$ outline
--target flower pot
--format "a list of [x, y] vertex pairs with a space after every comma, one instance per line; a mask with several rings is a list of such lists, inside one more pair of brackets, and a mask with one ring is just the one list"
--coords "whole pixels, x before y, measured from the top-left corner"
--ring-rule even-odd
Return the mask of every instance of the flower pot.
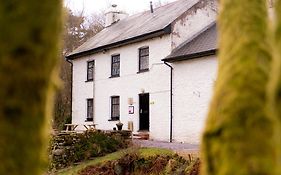
[[122, 130], [123, 124], [121, 123], [117, 123], [116, 125], [118, 130], [120, 130], [118, 131]]

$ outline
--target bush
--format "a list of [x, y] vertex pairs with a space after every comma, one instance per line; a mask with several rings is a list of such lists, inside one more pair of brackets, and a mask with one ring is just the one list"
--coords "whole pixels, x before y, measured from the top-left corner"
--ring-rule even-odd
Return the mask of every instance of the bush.
[[105, 154], [114, 152], [120, 149], [126, 148], [130, 142], [125, 136], [127, 133], [118, 132], [110, 133], [104, 133], [100, 131], [89, 131], [82, 133], [69, 133], [59, 134], [54, 136], [51, 142], [50, 151], [50, 157], [51, 161], [50, 162], [49, 169], [61, 169], [79, 162], [90, 159], [96, 157], [105, 155]]
[[80, 171], [78, 175], [87, 175], [91, 174], [100, 175], [124, 175], [129, 174], [133, 175], [146, 174], [154, 175], [159, 174], [187, 175], [199, 175], [199, 159], [193, 160], [187, 160], [181, 157], [176, 154], [172, 155], [157, 155], [148, 157], [144, 157], [140, 155], [137, 151], [123, 155], [120, 159], [106, 162], [102, 164], [88, 166]]

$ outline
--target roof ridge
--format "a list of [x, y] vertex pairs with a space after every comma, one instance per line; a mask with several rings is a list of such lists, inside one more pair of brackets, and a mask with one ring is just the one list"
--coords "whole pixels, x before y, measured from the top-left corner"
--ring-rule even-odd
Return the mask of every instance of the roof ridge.
[[[174, 1], [161, 6], [154, 8], [154, 10], [158, 10], [167, 6], [174, 5], [172, 4], [179, 3], [181, 1], [187, 1], [185, 0], [176, 0]], [[126, 19], [136, 16], [144, 14], [148, 12], [151, 13], [149, 8], [148, 10], [146, 10], [141, 12], [135, 13], [137, 14], [130, 15], [126, 18], [123, 19]]]
[[155, 9], [153, 13], [146, 11], [130, 16], [114, 24], [109, 27], [105, 28], [94, 36], [89, 39], [84, 43], [69, 54], [68, 53], [67, 58], [72, 59], [83, 56], [98, 52], [103, 49], [113, 48], [116, 46], [125, 45], [126, 43], [139, 41], [154, 37], [163, 35], [171, 33], [170, 24], [178, 17], [198, 3], [199, 0], [178, 0], [162, 6]]

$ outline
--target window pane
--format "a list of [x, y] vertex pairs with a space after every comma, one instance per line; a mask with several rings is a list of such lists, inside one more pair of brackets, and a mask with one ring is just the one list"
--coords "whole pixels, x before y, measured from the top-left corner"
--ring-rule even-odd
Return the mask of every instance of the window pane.
[[145, 56], [149, 55], [149, 48], [142, 48], [144, 49], [140, 49], [140, 56]]
[[112, 61], [111, 70], [111, 74], [112, 76], [116, 76], [117, 74], [117, 77], [120, 73], [120, 55], [114, 55], [116, 56], [112, 56]]
[[139, 51], [139, 70], [144, 70], [149, 69], [149, 49], [148, 47], [146, 48], [141, 48]]
[[114, 119], [118, 119], [120, 115], [120, 104], [119, 106], [120, 98], [118, 97], [112, 97], [111, 100], [111, 105], [112, 111], [111, 118]]
[[93, 99], [87, 99], [87, 118], [93, 118]]
[[140, 70], [148, 69], [149, 67], [149, 59], [148, 61], [149, 57], [147, 56], [143, 57], [141, 57], [140, 60]]
[[113, 106], [112, 111], [112, 117], [118, 117], [119, 115], [119, 105], [113, 105], [112, 108]]
[[112, 97], [112, 104], [119, 104], [119, 97]]
[[119, 63], [114, 63], [112, 66], [112, 75], [119, 75], [120, 69], [120, 67]]
[[95, 62], [92, 61], [90, 62], [88, 62], [88, 68], [93, 68], [93, 63]]
[[86, 64], [88, 64], [87, 67], [87, 80], [93, 80], [93, 75], [94, 71], [93, 73], [94, 67], [94, 61], [89, 62]]
[[92, 80], [93, 78], [93, 69], [91, 68], [92, 69], [88, 69], [88, 80]]
[[120, 55], [116, 55], [118, 56], [112, 56], [112, 62], [115, 63], [120, 61]]

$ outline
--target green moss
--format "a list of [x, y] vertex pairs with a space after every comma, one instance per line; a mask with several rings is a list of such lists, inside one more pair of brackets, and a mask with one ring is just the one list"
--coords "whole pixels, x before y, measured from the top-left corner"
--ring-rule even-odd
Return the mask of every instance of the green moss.
[[202, 152], [203, 162], [202, 175], [216, 175], [235, 174], [244, 175], [277, 174], [277, 151], [275, 133], [276, 123], [274, 117], [266, 114], [266, 88], [269, 77], [271, 59], [268, 37], [267, 9], [264, 0], [247, 1], [241, 0], [222, 0], [220, 3], [220, 12], [218, 24], [219, 28], [219, 66], [218, 75], [213, 98], [211, 103], [205, 130], [203, 135]]
[[[116, 137], [115, 135], [101, 132], [99, 131], [87, 131], [89, 132], [82, 133], [60, 134], [53, 137], [50, 148], [50, 154], [51, 160], [49, 166], [49, 170], [56, 169], [61, 169], [72, 165], [76, 163], [105, 155], [127, 147], [131, 140], [126, 140], [121, 137]], [[55, 153], [58, 151], [59, 153]]]
[[113, 153], [109, 154], [103, 157], [96, 158], [93, 160], [84, 162], [79, 165], [63, 170], [60, 171], [56, 174], [59, 175], [77, 175], [79, 171], [89, 166], [92, 166], [100, 164], [105, 163], [108, 161], [113, 161], [118, 159], [122, 157], [127, 154], [133, 153], [137, 151], [140, 155], [142, 157], [147, 158], [152, 156], [163, 155], [171, 156], [174, 154], [171, 150], [155, 148], [140, 148], [139, 150], [134, 148], [131, 148], [123, 150]]
[[46, 165], [46, 156], [45, 152], [48, 140], [47, 133], [47, 124], [50, 120], [54, 82], [57, 73], [56, 69], [58, 61], [59, 42], [58, 42], [61, 29], [61, 1], [53, 0], [8, 0], [0, 0], [0, 22], [1, 26], [0, 39], [0, 78], [1, 82], [0, 93], [0, 157], [1, 163], [0, 170], [0, 174], [19, 175], [33, 175], [42, 174], [42, 170]]
[[[269, 114], [273, 116], [279, 121], [278, 123], [279, 125], [277, 135], [279, 141], [278, 145], [279, 149], [279, 158], [281, 159], [281, 107], [281, 0], [276, 0], [275, 3], [275, 12], [276, 20], [274, 20], [273, 31], [272, 43], [273, 49], [273, 57], [272, 66], [271, 77], [268, 90], [268, 96], [269, 102], [268, 104]], [[281, 165], [281, 160], [280, 160], [279, 161]]]

